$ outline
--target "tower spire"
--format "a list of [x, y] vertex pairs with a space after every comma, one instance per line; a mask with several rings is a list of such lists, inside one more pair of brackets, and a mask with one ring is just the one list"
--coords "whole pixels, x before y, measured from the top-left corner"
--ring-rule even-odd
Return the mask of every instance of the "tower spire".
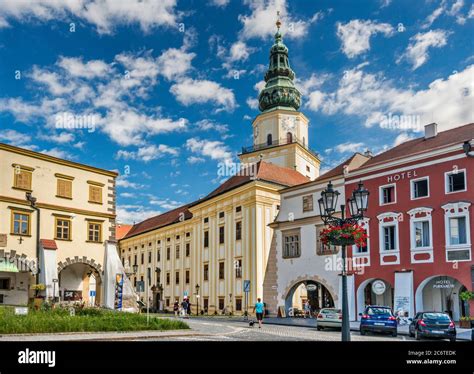
[[269, 67], [265, 75], [265, 80], [266, 84], [264, 89], [259, 93], [259, 108], [263, 113], [274, 108], [279, 108], [289, 110], [298, 110], [301, 102], [301, 95], [294, 85], [293, 81], [295, 76], [294, 72], [290, 67], [288, 56], [288, 49], [282, 41], [282, 37], [280, 30], [282, 23], [280, 19], [280, 12], [277, 10], [277, 19], [276, 24], [277, 30], [274, 43], [270, 51], [270, 58]]

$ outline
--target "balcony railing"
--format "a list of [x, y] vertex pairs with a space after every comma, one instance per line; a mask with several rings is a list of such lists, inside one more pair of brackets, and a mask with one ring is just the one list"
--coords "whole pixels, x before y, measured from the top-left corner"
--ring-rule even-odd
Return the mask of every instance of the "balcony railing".
[[242, 147], [242, 153], [240, 154], [245, 154], [255, 152], [261, 150], [268, 149], [270, 148], [284, 145], [297, 143], [305, 149], [316, 157], [319, 157], [317, 152], [312, 150], [303, 142], [300, 139], [294, 138], [292, 140], [284, 139], [280, 139], [273, 141], [270, 143], [268, 142], [246, 147]]

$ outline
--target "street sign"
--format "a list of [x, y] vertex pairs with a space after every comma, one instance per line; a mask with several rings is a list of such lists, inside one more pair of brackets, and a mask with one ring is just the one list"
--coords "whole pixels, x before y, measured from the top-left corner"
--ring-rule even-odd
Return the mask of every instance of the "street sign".
[[188, 297], [188, 291], [184, 291], [184, 297]]
[[308, 284], [306, 287], [307, 290], [310, 291], [315, 291], [317, 288], [318, 287], [314, 284]]
[[94, 290], [90, 290], [90, 295], [91, 297], [95, 297], [96, 295], [96, 291]]
[[137, 281], [137, 285], [136, 286], [137, 292], [144, 292], [145, 288], [145, 286], [144, 281]]
[[27, 315], [28, 313], [28, 308], [26, 307], [15, 307], [15, 315]]
[[250, 291], [250, 280], [244, 280], [244, 287], [243, 285], [244, 291], [245, 293], [249, 293]]

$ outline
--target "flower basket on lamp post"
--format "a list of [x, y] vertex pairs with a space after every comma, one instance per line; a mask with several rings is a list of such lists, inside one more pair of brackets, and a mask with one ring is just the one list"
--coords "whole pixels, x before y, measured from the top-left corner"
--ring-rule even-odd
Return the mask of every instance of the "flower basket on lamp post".
[[326, 245], [330, 245], [343, 246], [343, 245], [350, 246], [356, 244], [360, 247], [366, 246], [366, 242], [368, 237], [365, 230], [359, 225], [355, 223], [346, 223], [341, 226], [331, 226], [321, 231], [320, 236], [321, 242]]

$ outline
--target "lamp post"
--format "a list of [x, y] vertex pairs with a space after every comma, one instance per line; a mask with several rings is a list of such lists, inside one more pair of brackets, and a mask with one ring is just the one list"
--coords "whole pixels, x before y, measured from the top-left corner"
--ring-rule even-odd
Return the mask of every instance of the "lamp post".
[[32, 192], [26, 192], [26, 199], [30, 204], [31, 207], [35, 210], [37, 214], [36, 227], [36, 256], [37, 260], [36, 279], [36, 284], [39, 284], [39, 278], [40, 268], [39, 264], [40, 258], [40, 210], [37, 206], [37, 198], [33, 197], [31, 193]]
[[[352, 192], [352, 197], [347, 200], [351, 216], [346, 218], [345, 214], [346, 204], [340, 204], [341, 213], [341, 217], [335, 217], [334, 214], [336, 211], [338, 196], [341, 194], [335, 189], [330, 181], [326, 189], [321, 192], [321, 197], [318, 201], [321, 217], [325, 225], [342, 227], [347, 224], [356, 224], [364, 217], [364, 213], [367, 209], [369, 192], [360, 181], [357, 189]], [[350, 330], [348, 304], [347, 282], [346, 261], [346, 245], [354, 244], [348, 240], [340, 243], [332, 243], [330, 244], [341, 245], [342, 253], [342, 335], [341, 337], [342, 341], [350, 341]]]
[[196, 284], [195, 289], [196, 294], [197, 308], [196, 315], [199, 316], [199, 299], [200, 297], [199, 292], [200, 288], [199, 284]]

